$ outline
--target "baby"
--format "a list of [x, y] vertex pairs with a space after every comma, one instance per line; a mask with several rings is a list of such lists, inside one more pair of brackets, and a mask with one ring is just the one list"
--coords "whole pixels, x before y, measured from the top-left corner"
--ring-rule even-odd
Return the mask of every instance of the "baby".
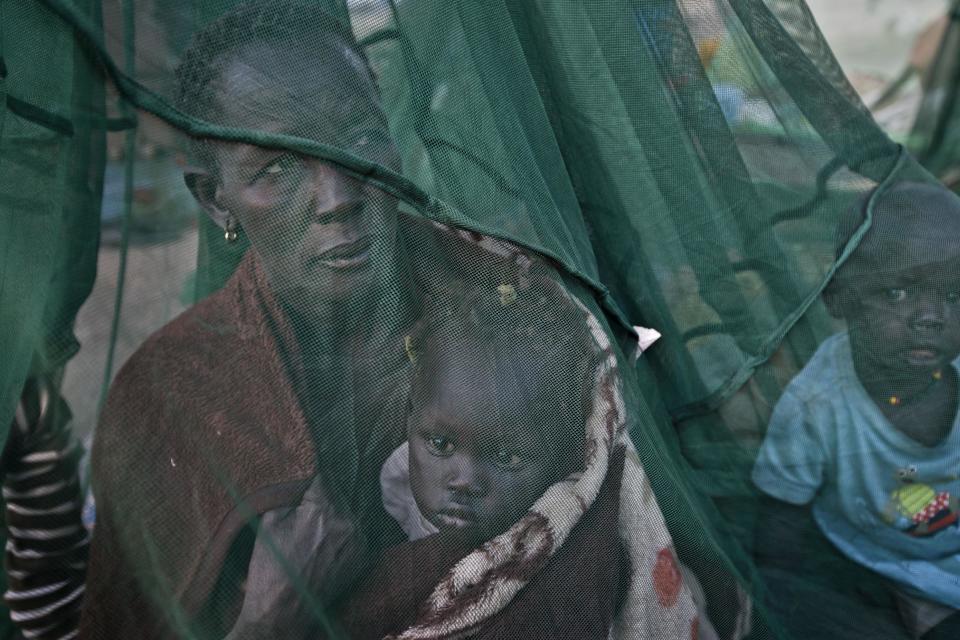
[[[445, 605], [422, 618], [423, 605], [459, 561], [520, 522], [522, 527], [511, 531], [509, 543], [492, 543], [472, 571], [478, 596], [465, 598], [485, 613], [495, 601], [491, 594], [506, 593], [515, 582], [526, 585], [503, 609], [483, 619], [470, 638], [539, 637], [606, 640], [629, 585], [630, 563], [617, 530], [623, 450], [611, 456], [604, 484], [586, 514], [578, 512], [576, 503], [559, 506], [578, 523], [557, 549], [544, 515], [527, 511], [552, 486], [584, 468], [587, 420], [594, 393], [593, 373], [600, 359], [584, 318], [554, 285], [517, 291], [511, 285], [493, 286], [418, 328], [408, 343], [408, 354], [414, 363], [407, 426], [408, 441], [390, 456], [380, 473], [384, 506], [405, 531], [410, 541], [389, 549], [348, 600], [340, 606], [342, 624], [352, 639], [380, 639], [409, 628], [414, 622], [458, 615], [458, 610]], [[496, 565], [504, 552], [513, 560]]]
[[[943, 187], [904, 181], [876, 196], [872, 225], [849, 260], [841, 267], [823, 295], [831, 314], [846, 321], [847, 331], [827, 339], [786, 389], [776, 406], [752, 476], [757, 488], [781, 502], [811, 508], [818, 529], [844, 556], [880, 575], [895, 590], [907, 626], [917, 635], [937, 626], [937, 634], [960, 626], [960, 616], [951, 615], [960, 607], [960, 535], [957, 498], [960, 494], [960, 430], [957, 426], [958, 358], [960, 351], [960, 199]], [[840, 224], [841, 247], [864, 219], [860, 209]], [[789, 553], [791, 545], [781, 536], [779, 553]], [[854, 580], [841, 574], [833, 580]]]
[[[675, 560], [649, 521], [647, 531], [623, 530], [620, 516], [634, 506], [621, 504], [621, 480], [628, 482], [626, 446], [613, 446], [605, 463], [599, 429], [615, 437], [619, 393], [607, 354], [593, 330], [599, 330], [596, 320], [551, 280], [536, 278], [528, 287], [492, 286], [446, 313], [437, 313], [408, 340], [408, 353], [414, 363], [407, 426], [408, 441], [390, 456], [380, 473], [384, 507], [401, 525], [410, 540], [389, 550], [340, 609], [343, 626], [355, 640], [380, 639], [407, 629], [412, 637], [434, 637], [413, 622], [446, 630], [456, 620], [471, 627], [469, 637], [480, 640], [529, 637], [562, 640], [609, 640], [614, 629], [632, 639], [641, 627], [654, 635], [648, 615], [656, 615], [664, 637], [676, 637], [677, 629], [705, 640], [718, 638], [705, 614], [703, 595], [693, 575]], [[600, 484], [594, 500], [575, 490], [595, 480]], [[652, 571], [654, 580], [634, 580], [633, 575]], [[680, 597], [684, 584], [695, 595]]]
[[460, 530], [477, 543], [491, 539], [516, 522], [549, 486], [581, 467], [585, 424], [591, 398], [590, 379], [592, 354], [586, 324], [580, 319], [562, 318], [559, 310], [568, 305], [559, 300], [516, 298], [516, 292], [509, 288], [474, 297], [452, 313], [420, 328], [410, 343], [415, 362], [407, 429], [408, 441], [387, 460], [381, 476], [385, 507], [413, 541], [442, 530]]

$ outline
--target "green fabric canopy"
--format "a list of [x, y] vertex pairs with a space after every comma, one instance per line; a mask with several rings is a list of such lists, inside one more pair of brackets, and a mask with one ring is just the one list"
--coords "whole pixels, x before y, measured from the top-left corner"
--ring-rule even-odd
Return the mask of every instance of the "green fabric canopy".
[[[599, 316], [621, 362], [630, 433], [682, 562], [694, 569], [707, 596], [710, 621], [723, 638], [737, 637], [737, 608], [713, 594], [729, 594], [734, 583], [754, 600], [752, 637], [803, 637], [767, 601], [768, 589], [755, 564], [754, 534], [760, 495], [749, 477], [771, 413], [786, 386], [827, 337], [844, 328], [822, 304], [821, 293], [872, 225], [873, 198], [846, 244], [836, 244], [841, 220], [866, 197], [903, 180], [931, 181], [924, 169], [877, 127], [841, 72], [802, 0], [527, 0], [315, 0], [337, 19], [347, 21], [369, 59], [399, 163], [393, 165], [317, 135], [238, 126], [176, 104], [176, 67], [195, 32], [237, 4], [230, 1], [129, 0], [101, 5], [94, 0], [0, 0], [0, 424], [9, 424], [26, 378], [66, 368], [63, 390], [82, 436], [92, 433], [111, 380], [131, 352], [172, 317], [222, 288], [251, 247], [246, 233], [232, 244], [186, 192], [180, 173], [199, 162], [189, 137], [239, 142], [319, 159], [393, 198], [414, 227], [428, 221], [509, 241], [555, 269], [558, 281]], [[415, 300], [488, 272], [476, 259], [461, 269], [435, 265], [430, 242], [417, 240], [410, 260], [429, 277], [402, 280]], [[941, 126], [928, 148], [934, 172], [952, 146]], [[654, 328], [662, 337], [636, 360], [637, 327]], [[828, 638], [843, 610], [837, 610], [818, 629]], [[334, 385], [307, 392], [318, 397], [339, 393]], [[398, 315], [383, 321], [398, 330], [406, 320]]]

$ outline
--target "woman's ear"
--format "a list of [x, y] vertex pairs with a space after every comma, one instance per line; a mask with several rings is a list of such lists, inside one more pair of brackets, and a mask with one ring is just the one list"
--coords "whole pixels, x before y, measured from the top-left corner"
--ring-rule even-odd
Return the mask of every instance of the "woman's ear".
[[218, 196], [218, 181], [212, 173], [205, 169], [194, 167], [185, 167], [184, 172], [184, 180], [191, 193], [206, 213], [219, 227], [224, 228], [230, 215], [229, 211], [223, 208], [220, 204]]

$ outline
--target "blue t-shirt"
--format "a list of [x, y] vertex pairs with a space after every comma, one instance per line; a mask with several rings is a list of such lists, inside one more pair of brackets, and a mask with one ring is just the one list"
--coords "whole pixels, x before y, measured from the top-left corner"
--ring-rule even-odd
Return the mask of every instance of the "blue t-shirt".
[[854, 370], [848, 335], [844, 332], [827, 339], [804, 368], [788, 386], [772, 413], [768, 431], [753, 471], [753, 482], [764, 492], [780, 500], [801, 506], [813, 500], [813, 516], [824, 534], [848, 557], [905, 586], [907, 590], [954, 608], [960, 608], [960, 503], [960, 429], [956, 418], [948, 436], [935, 447], [924, 446], [894, 428], [864, 390]]

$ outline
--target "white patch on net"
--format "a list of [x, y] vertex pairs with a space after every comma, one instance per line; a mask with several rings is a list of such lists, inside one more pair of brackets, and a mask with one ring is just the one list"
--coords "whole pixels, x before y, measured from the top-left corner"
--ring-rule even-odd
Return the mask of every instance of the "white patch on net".
[[642, 353], [648, 349], [653, 344], [662, 337], [661, 333], [655, 329], [639, 326], [634, 326], [633, 329], [637, 337], [637, 348], [634, 354], [634, 361], [638, 360]]

